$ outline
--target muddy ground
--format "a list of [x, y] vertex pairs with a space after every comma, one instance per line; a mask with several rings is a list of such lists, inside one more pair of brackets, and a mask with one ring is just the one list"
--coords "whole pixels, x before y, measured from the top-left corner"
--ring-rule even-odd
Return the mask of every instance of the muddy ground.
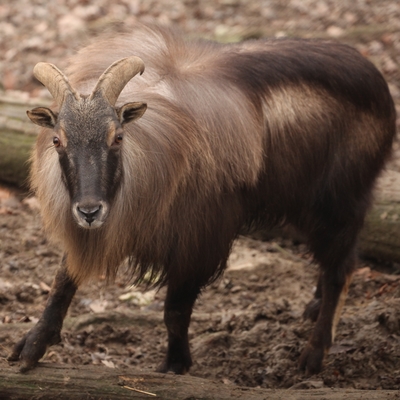
[[[362, 260], [355, 275], [337, 332], [337, 337], [322, 374], [308, 377], [297, 371], [297, 361], [313, 326], [301, 318], [305, 305], [312, 297], [317, 273], [303, 245], [277, 239], [268, 243], [240, 237], [232, 253], [229, 268], [223, 278], [205, 290], [196, 305], [190, 331], [194, 362], [191, 374], [228, 383], [269, 388], [290, 388], [329, 387], [367, 389], [400, 389], [400, 279], [396, 266]], [[68, 56], [98, 33], [124, 22], [129, 25], [139, 21], [154, 21], [178, 26], [189, 35], [210, 37], [226, 41], [265, 36], [292, 36], [333, 38], [354, 45], [384, 73], [400, 112], [400, 3], [395, 0], [370, 1], [276, 0], [265, 1], [247, 0], [167, 0], [163, 1], [115, 0], [92, 2], [81, 0], [60, 0], [50, 3], [40, 0], [14, 0], [0, 4], [0, 88], [24, 91], [33, 96], [47, 93], [32, 78], [32, 67], [39, 61], [53, 62], [63, 69]], [[121, 274], [115, 284], [107, 286], [102, 278], [80, 289], [72, 303], [60, 345], [51, 348], [45, 358], [46, 362], [77, 364], [98, 364], [103, 368], [117, 368], [121, 370], [133, 366], [154, 370], [161, 361], [166, 348], [166, 334], [162, 321], [164, 291], [144, 293], [141, 288], [131, 289]], [[13, 343], [39, 318], [61, 256], [59, 250], [48, 243], [42, 232], [36, 201], [2, 186], [0, 190], [0, 357], [6, 357]], [[396, 156], [389, 167], [400, 171], [399, 146], [396, 142]]]
[[[325, 368], [321, 374], [309, 377], [297, 371], [297, 360], [313, 326], [301, 316], [306, 303], [311, 299], [317, 273], [316, 265], [311, 264], [305, 246], [282, 240], [266, 242], [240, 237], [231, 255], [230, 266], [223, 278], [205, 290], [196, 305], [190, 331], [191, 344], [194, 360], [192, 375], [245, 386], [272, 388], [298, 388], [327, 387], [369, 389], [400, 389], [400, 275], [396, 274], [396, 267], [360, 261], [338, 329], [336, 342], [327, 358]], [[81, 287], [73, 301], [62, 337], [62, 344], [51, 347], [45, 358], [46, 362], [77, 364], [98, 364], [105, 368], [117, 368], [122, 371], [131, 366], [154, 370], [161, 361], [166, 349], [166, 334], [162, 320], [164, 290], [147, 292], [140, 288], [129, 288], [121, 273], [115, 284], [107, 285], [99, 276], [99, 281]], [[61, 256], [60, 252], [48, 243], [42, 233], [35, 199], [29, 199], [2, 187], [0, 191], [0, 357], [6, 357], [13, 344], [39, 317]]]

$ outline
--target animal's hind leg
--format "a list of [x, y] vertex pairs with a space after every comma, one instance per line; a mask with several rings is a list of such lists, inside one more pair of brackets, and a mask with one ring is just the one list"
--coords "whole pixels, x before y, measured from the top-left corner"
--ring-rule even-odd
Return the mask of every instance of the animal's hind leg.
[[[320, 236], [318, 240], [321, 243], [314, 243], [319, 250], [315, 255], [321, 266], [320, 285], [321, 295], [322, 293], [320, 308], [314, 330], [305, 349], [303, 351], [300, 358], [300, 368], [305, 370], [311, 374], [317, 373], [321, 371], [324, 356], [329, 350], [334, 339], [336, 328], [347, 293], [351, 278], [355, 265], [355, 240], [356, 234], [343, 233], [337, 235], [340, 239], [329, 238], [325, 240]], [[330, 247], [329, 251], [326, 247]]]
[[303, 314], [304, 319], [309, 319], [314, 322], [317, 320], [321, 306], [322, 300], [322, 287], [323, 275], [321, 270], [318, 277], [318, 278], [316, 290], [314, 296], [314, 297], [307, 305]]
[[167, 354], [162, 364], [157, 369], [158, 372], [166, 372], [171, 371], [177, 374], [184, 374], [190, 369], [192, 362], [189, 345], [188, 332], [193, 306], [200, 291], [200, 287], [187, 282], [188, 283], [177, 286], [168, 285], [167, 294], [165, 302], [164, 315], [164, 321], [166, 325], [168, 333], [168, 345]]

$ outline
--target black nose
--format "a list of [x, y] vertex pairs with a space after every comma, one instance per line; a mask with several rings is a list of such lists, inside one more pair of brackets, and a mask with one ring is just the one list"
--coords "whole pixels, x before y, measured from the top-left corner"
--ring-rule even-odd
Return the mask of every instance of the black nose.
[[102, 206], [100, 205], [95, 205], [97, 206], [87, 207], [82, 207], [78, 206], [77, 209], [79, 214], [83, 216], [88, 224], [90, 225], [96, 218], [96, 217], [101, 209]]

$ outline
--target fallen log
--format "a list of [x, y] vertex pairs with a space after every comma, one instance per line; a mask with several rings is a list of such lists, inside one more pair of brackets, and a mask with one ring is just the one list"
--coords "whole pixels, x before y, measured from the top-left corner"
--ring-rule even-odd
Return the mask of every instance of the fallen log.
[[233, 399], [260, 400], [267, 399], [273, 400], [290, 399], [306, 400], [313, 399], [339, 400], [344, 398], [348, 400], [363, 399], [375, 400], [396, 399], [399, 392], [386, 390], [370, 391], [325, 388], [300, 390], [296, 389], [276, 390], [240, 387], [230, 384], [225, 384], [188, 375], [163, 374], [137, 369], [118, 370], [97, 366], [73, 366], [41, 363], [37, 368], [26, 374], [20, 374], [15, 366], [10, 366], [6, 361], [0, 360], [0, 398], [4, 400], [26, 400], [30, 399], [51, 400], [55, 399], [64, 400], [101, 400], [148, 399], [156, 398], [165, 400], [212, 399], [224, 400]]
[[[27, 179], [29, 166], [28, 162], [30, 151], [37, 133], [35, 126], [30, 122], [26, 115], [26, 110], [38, 106], [49, 106], [52, 100], [45, 98], [30, 99], [26, 93], [0, 93], [0, 181], [14, 184], [18, 186], [25, 186]], [[400, 173], [393, 171], [386, 171], [379, 180], [375, 192], [375, 200], [374, 205], [367, 217], [366, 223], [361, 235], [359, 246], [361, 255], [385, 262], [400, 262], [400, 203]], [[266, 231], [257, 234], [256, 238], [269, 239], [277, 236], [281, 236], [300, 239], [291, 229]]]
[[13, 184], [22, 187], [26, 186], [29, 168], [28, 162], [32, 146], [36, 138], [37, 130], [29, 120], [25, 110], [40, 106], [48, 106], [52, 103], [49, 99], [42, 98], [30, 99], [27, 93], [19, 92], [0, 92], [0, 181]]
[[362, 255], [379, 260], [400, 263], [400, 173], [388, 170], [380, 178], [377, 183], [374, 194], [375, 198], [374, 204], [367, 216], [365, 224], [360, 236], [359, 250]]

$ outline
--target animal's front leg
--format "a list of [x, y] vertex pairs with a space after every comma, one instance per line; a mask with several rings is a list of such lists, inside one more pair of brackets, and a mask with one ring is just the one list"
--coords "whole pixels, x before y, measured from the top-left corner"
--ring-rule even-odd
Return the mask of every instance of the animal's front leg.
[[192, 364], [188, 338], [188, 331], [193, 305], [201, 289], [189, 283], [178, 287], [174, 287], [170, 284], [168, 287], [165, 303], [164, 316], [164, 321], [166, 325], [168, 333], [168, 345], [167, 354], [162, 364], [157, 369], [158, 372], [166, 372], [171, 371], [177, 374], [183, 374], [189, 371]]
[[24, 372], [35, 367], [38, 362], [43, 356], [49, 346], [59, 343], [61, 340], [60, 334], [63, 322], [69, 306], [77, 288], [77, 286], [68, 274], [65, 264], [65, 256], [62, 264], [56, 275], [44, 312], [38, 322], [14, 347], [8, 358], [9, 361], [16, 361], [21, 360], [20, 372]]

